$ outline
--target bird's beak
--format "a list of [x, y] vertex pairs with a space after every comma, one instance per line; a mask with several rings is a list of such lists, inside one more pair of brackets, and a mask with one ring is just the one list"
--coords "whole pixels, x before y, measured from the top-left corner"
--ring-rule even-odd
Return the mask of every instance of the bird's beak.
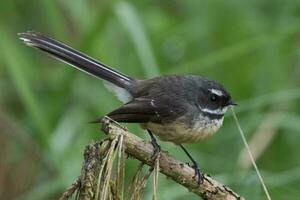
[[228, 103], [229, 106], [237, 106], [239, 104], [236, 103], [232, 100], [231, 99]]

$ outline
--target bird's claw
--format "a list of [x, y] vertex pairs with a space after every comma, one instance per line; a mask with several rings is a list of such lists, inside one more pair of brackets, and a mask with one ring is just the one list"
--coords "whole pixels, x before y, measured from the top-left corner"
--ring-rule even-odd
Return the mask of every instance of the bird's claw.
[[196, 162], [192, 167], [195, 171], [195, 176], [194, 176], [197, 180], [197, 182], [199, 185], [203, 183], [204, 181], [204, 176], [202, 172], [200, 170]]
[[151, 143], [154, 149], [153, 153], [153, 157], [157, 157], [157, 155], [161, 152], [161, 148], [156, 141], [157, 140], [151, 140]]
[[151, 143], [154, 149], [153, 155], [154, 159], [155, 157], [156, 159], [161, 151], [161, 148], [157, 142], [154, 136], [150, 130], [147, 130], [151, 138]]

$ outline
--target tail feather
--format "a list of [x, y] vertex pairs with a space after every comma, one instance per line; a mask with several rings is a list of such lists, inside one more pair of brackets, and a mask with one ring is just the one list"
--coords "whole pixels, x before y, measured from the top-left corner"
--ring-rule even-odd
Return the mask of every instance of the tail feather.
[[65, 62], [70, 65], [96, 77], [103, 79], [114, 84], [119, 87], [129, 90], [133, 82], [136, 80], [117, 71], [112, 69], [108, 66], [82, 53], [74, 49], [67, 45], [48, 37], [38, 33], [32, 32], [27, 32], [25, 33], [19, 33], [20, 39], [24, 41], [26, 45], [34, 47], [46, 52], [56, 58]]

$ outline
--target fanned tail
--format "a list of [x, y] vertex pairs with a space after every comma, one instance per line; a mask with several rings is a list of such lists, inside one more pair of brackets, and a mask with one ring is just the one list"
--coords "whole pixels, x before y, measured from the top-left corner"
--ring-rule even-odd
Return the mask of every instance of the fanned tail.
[[136, 80], [117, 71], [112, 69], [108, 66], [82, 53], [74, 49], [69, 46], [51, 38], [41, 34], [33, 32], [27, 32], [25, 33], [19, 33], [20, 39], [24, 41], [26, 45], [34, 47], [41, 50], [66, 63], [74, 67], [94, 76], [105, 80], [117, 86], [125, 89], [130, 91], [130, 87]]

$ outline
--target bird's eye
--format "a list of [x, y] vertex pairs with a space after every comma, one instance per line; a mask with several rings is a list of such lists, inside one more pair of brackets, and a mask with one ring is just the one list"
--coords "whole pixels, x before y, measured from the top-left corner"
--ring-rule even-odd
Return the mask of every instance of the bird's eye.
[[217, 96], [214, 94], [212, 94], [210, 98], [211, 101], [213, 102], [217, 101]]

